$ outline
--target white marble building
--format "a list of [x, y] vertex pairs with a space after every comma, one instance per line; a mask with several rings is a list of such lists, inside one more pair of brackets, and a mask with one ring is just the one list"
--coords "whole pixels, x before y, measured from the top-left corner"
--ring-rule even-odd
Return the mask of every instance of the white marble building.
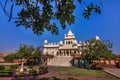
[[[73, 59], [71, 57], [72, 53], [73, 54], [79, 55], [78, 56], [82, 54], [81, 50], [85, 48], [86, 48], [87, 45], [89, 45], [89, 43], [86, 43], [82, 42], [81, 44], [81, 41], [78, 43], [74, 35], [70, 29], [69, 31], [66, 35], [65, 33], [64, 40], [65, 41], [61, 41], [58, 43], [50, 43], [46, 40], [44, 41], [44, 45], [43, 54], [47, 54], [54, 55], [54, 59], [50, 60], [47, 61], [48, 65], [57, 66], [70, 66], [69, 62], [68, 64], [69, 60]], [[64, 63], [64, 64], [59, 62], [61, 62], [60, 58], [61, 59], [65, 62]], [[98, 35], [97, 37], [96, 35], [96, 39], [99, 39]], [[65, 56], [67, 58], [64, 58]], [[66, 59], [64, 60], [62, 59]], [[65, 61], [66, 60], [66, 63]], [[57, 64], [58, 63], [60, 64]]]
[[79, 43], [77, 42], [75, 37], [73, 33], [72, 34], [71, 30], [69, 30], [68, 34], [65, 34], [64, 39], [64, 41], [60, 41], [59, 43], [49, 43], [46, 39], [44, 42], [44, 47], [43, 54], [50, 54], [56, 56], [70, 56], [74, 53], [80, 55], [81, 53], [80, 49], [81, 51], [80, 47], [81, 49], [81, 43]]

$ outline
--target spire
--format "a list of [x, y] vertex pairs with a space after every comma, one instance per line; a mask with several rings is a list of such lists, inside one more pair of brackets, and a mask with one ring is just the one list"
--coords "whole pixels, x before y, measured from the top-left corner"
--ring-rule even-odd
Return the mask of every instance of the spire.
[[72, 31], [70, 30], [69, 29], [68, 35], [73, 35]]

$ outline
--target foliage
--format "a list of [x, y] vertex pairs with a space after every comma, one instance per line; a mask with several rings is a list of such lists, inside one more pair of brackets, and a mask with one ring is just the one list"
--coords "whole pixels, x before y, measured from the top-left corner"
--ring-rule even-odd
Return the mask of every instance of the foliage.
[[8, 75], [12, 74], [12, 71], [10, 70], [1, 70], [0, 72], [0, 76]]
[[19, 68], [18, 67], [18, 65], [11, 65], [10, 68], [11, 70]]
[[46, 71], [48, 70], [48, 67], [46, 66], [44, 66], [43, 70]]
[[17, 76], [24, 76], [24, 72], [19, 72], [18, 71]]
[[[32, 28], [32, 30], [35, 34], [40, 35], [46, 30], [51, 32], [53, 34], [59, 34], [57, 24], [54, 22], [58, 21], [61, 25], [63, 29], [65, 28], [67, 24], [70, 25], [74, 23], [75, 21], [75, 15], [73, 14], [75, 9], [81, 5], [83, 4], [85, 6], [81, 7], [84, 9], [83, 14], [83, 15], [85, 19], [90, 19], [88, 18], [92, 15], [92, 11], [93, 12], [100, 14], [101, 14], [101, 11], [100, 6], [97, 5], [95, 1], [91, 2], [92, 1], [82, 0], [5, 0], [4, 4], [3, 2], [3, 5], [1, 1], [0, 3], [3, 9], [5, 14], [9, 16], [9, 22], [13, 17], [12, 13], [15, 7], [17, 8], [20, 7], [20, 12], [17, 13], [17, 17], [19, 18], [13, 18], [17, 20], [15, 20], [16, 26], [23, 26], [27, 29], [28, 28]], [[12, 3], [11, 4], [11, 7], [8, 7], [8, 2]], [[99, 0], [98, 1], [101, 5], [101, 0]], [[79, 2], [79, 4], [77, 5], [74, 3]], [[10, 9], [10, 12], [6, 11], [9, 9]]]
[[44, 67], [45, 66], [39, 66], [39, 70], [42, 70]]
[[112, 49], [111, 51], [112, 45], [109, 41], [109, 45], [108, 42], [106, 43], [99, 40], [94, 39], [90, 39], [92, 40], [89, 40], [85, 42], [86, 46], [87, 47], [83, 49], [82, 52], [83, 54], [81, 56], [82, 59], [89, 60], [99, 60], [101, 58], [110, 59], [114, 59], [115, 57], [114, 53], [113, 55], [112, 53]]
[[3, 70], [9, 70], [7, 71], [11, 70], [10, 67], [11, 66], [5, 66], [5, 69]]
[[33, 69], [33, 66], [29, 65], [31, 66], [28, 66], [29, 69]]
[[48, 67], [46, 66], [39, 66], [39, 70], [42, 71], [40, 70], [47, 71], [48, 69]]
[[4, 60], [7, 62], [13, 62], [13, 60], [15, 56], [15, 54], [10, 54], [6, 56], [5, 55]]
[[24, 45], [21, 44], [19, 49], [18, 50], [16, 54], [16, 58], [21, 58], [19, 59], [25, 58], [25, 59], [29, 57], [30, 55], [31, 57], [32, 52], [35, 50], [33, 46], [32, 45], [30, 46], [26, 45], [22, 44]]
[[23, 44], [22, 46], [21, 44], [19, 48], [15, 54], [11, 54], [4, 57], [4, 60], [7, 62], [13, 62], [14, 59], [24, 59], [22, 58], [27, 59], [40, 59], [42, 55], [41, 47], [40, 46], [35, 48], [31, 45], [32, 46], [26, 45]]
[[5, 66], [0, 65], [0, 70], [4, 70], [5, 68]]
[[40, 51], [41, 47], [37, 47], [36, 50], [33, 46], [23, 45], [25, 44], [21, 45], [20, 46], [20, 47], [16, 54], [18, 58], [32, 59], [34, 59], [38, 58], [39, 59], [41, 55], [42, 52]]
[[[41, 47], [39, 47], [41, 46], [37, 47], [29, 58], [36, 59], [40, 59], [40, 56], [42, 56], [42, 53], [41, 55], [42, 51], [40, 51]], [[38, 55], [39, 55], [39, 56], [38, 57]]]
[[29, 70], [29, 74], [37, 74], [37, 71], [33, 69], [31, 70]]

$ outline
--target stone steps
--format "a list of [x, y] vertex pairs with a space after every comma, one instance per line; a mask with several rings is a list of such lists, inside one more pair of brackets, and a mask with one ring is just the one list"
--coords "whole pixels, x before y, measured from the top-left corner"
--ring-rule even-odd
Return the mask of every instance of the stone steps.
[[66, 67], [70, 67], [71, 65], [70, 61], [73, 59], [70, 57], [61, 57], [63, 56], [59, 57], [55, 56], [57, 57], [54, 57], [54, 58], [47, 61], [47, 65], [50, 66], [57, 66]]

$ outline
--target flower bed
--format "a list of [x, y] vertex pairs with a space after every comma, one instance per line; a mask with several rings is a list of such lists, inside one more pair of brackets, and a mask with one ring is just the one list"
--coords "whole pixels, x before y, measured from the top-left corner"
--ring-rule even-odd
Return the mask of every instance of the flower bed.
[[39, 69], [39, 74], [43, 74], [48, 73], [48, 67], [46, 66], [40, 66]]
[[10, 70], [1, 70], [0, 73], [0, 77], [7, 77], [12, 76], [12, 71]]
[[37, 75], [37, 71], [33, 69], [31, 69], [30, 71], [29, 69], [29, 74], [32, 75]]

